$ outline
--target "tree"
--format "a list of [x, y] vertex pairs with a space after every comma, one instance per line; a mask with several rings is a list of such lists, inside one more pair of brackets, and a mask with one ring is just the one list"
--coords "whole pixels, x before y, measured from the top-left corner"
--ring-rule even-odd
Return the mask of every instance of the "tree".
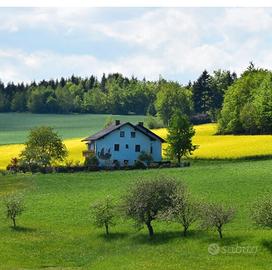
[[269, 194], [261, 197], [255, 202], [251, 210], [251, 216], [255, 224], [262, 227], [272, 228], [272, 199], [270, 195]]
[[24, 210], [25, 210], [24, 206], [23, 199], [22, 195], [13, 193], [13, 194], [8, 195], [5, 199], [6, 213], [7, 218], [11, 219], [13, 223], [13, 227], [16, 228], [16, 220], [17, 216], [21, 215]]
[[100, 228], [100, 227], [104, 227], [106, 235], [109, 235], [109, 226], [114, 226], [115, 224], [114, 220], [116, 213], [116, 206], [113, 201], [114, 200], [110, 197], [108, 196], [103, 200], [98, 201], [91, 205], [91, 214], [94, 225]]
[[15, 112], [22, 112], [26, 111], [26, 96], [24, 92], [16, 92], [14, 96], [11, 103], [11, 110]]
[[163, 121], [165, 125], [169, 125], [169, 121], [175, 112], [178, 111], [188, 116], [190, 115], [192, 107], [191, 96], [191, 91], [184, 87], [181, 87], [178, 83], [170, 82], [165, 82], [163, 81], [160, 85], [159, 91], [157, 95], [157, 98], [155, 103], [156, 109], [159, 115]]
[[223, 226], [228, 223], [231, 222], [234, 216], [235, 212], [234, 208], [230, 207], [226, 207], [223, 205], [219, 203], [208, 203], [210, 204], [205, 204], [202, 208], [202, 214], [201, 212], [202, 220], [202, 227], [205, 228], [215, 228], [218, 232], [220, 239], [224, 238], [223, 237], [222, 230], [223, 232]]
[[193, 83], [192, 90], [193, 95], [192, 96], [194, 105], [194, 109], [195, 113], [208, 113], [212, 103], [212, 90], [213, 92], [211, 85], [211, 77], [208, 72], [204, 70], [200, 77]]
[[222, 134], [272, 134], [272, 112], [271, 108], [272, 104], [272, 72], [260, 69], [256, 69], [251, 67], [241, 75], [241, 77], [234, 82], [228, 89], [225, 95], [222, 109], [220, 113], [218, 131]]
[[40, 87], [30, 88], [29, 91], [30, 93], [28, 98], [27, 105], [28, 110], [33, 113], [47, 113], [48, 111], [47, 105], [47, 101], [49, 98], [49, 97], [54, 95], [54, 91], [52, 88], [43, 86], [38, 86]]
[[193, 145], [192, 140], [193, 135], [194, 136], [195, 132], [187, 117], [183, 115], [179, 112], [176, 112], [174, 116], [172, 118], [169, 125], [168, 130], [167, 142], [168, 142], [167, 152], [170, 157], [173, 158], [177, 158], [179, 165], [182, 157], [192, 153], [196, 148], [196, 145]]
[[163, 214], [163, 216], [167, 219], [181, 224], [183, 228], [183, 235], [186, 236], [189, 228], [194, 222], [196, 222], [199, 217], [199, 208], [197, 204], [191, 200], [190, 195], [184, 185], [180, 185], [176, 193], [173, 198], [173, 207]]
[[168, 177], [159, 176], [157, 179], [146, 181], [142, 180], [138, 182], [131, 188], [127, 194], [124, 199], [124, 209], [126, 216], [135, 220], [136, 224], [140, 227], [144, 224], [147, 228], [151, 238], [154, 234], [154, 229], [153, 231], [152, 221], [156, 220], [161, 212], [165, 211], [173, 205], [173, 195], [175, 194], [177, 187], [177, 183], [175, 180]]
[[35, 164], [42, 167], [45, 167], [52, 164], [52, 162], [58, 161], [62, 161], [66, 157], [67, 153], [66, 148], [58, 134], [50, 127], [38, 127], [31, 130], [29, 135], [28, 140], [25, 145], [26, 145], [25, 149], [20, 154], [21, 159], [29, 164]]

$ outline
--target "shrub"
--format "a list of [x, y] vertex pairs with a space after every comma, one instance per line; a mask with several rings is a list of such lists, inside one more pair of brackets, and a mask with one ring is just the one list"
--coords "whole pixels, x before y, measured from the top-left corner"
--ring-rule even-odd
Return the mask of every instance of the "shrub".
[[150, 164], [153, 160], [152, 155], [147, 153], [148, 152], [143, 151], [141, 152], [140, 153], [138, 157], [138, 160], [145, 163], [147, 166], [150, 165]]
[[85, 158], [85, 160], [84, 165], [89, 168], [98, 168], [99, 166], [99, 162], [98, 158], [94, 155], [92, 155]]
[[14, 172], [18, 172], [19, 170], [19, 159], [15, 157], [13, 158], [12, 158], [9, 164], [8, 164], [6, 169], [9, 171]]
[[170, 207], [172, 207], [173, 201], [173, 195], [175, 194], [177, 187], [177, 182], [173, 179], [166, 177], [161, 176], [156, 179], [150, 181], [146, 181], [142, 180], [138, 182], [131, 188], [127, 194], [124, 199], [124, 205], [123, 205], [126, 216], [133, 219], [140, 228], [144, 224], [148, 229], [150, 238], [154, 235], [154, 231], [152, 225], [152, 221], [157, 219], [161, 211], [166, 211]]
[[216, 228], [219, 234], [220, 239], [224, 238], [223, 237], [222, 231], [224, 225], [232, 221], [235, 212], [234, 208], [228, 207], [226, 207], [221, 204], [213, 203], [208, 203], [210, 204], [205, 204], [202, 208], [202, 214], [201, 212], [202, 220], [202, 227], [205, 228]]
[[118, 160], [114, 160], [113, 163], [113, 167], [116, 169], [120, 169], [121, 166], [119, 161]]
[[4, 200], [6, 208], [6, 214], [7, 218], [11, 219], [13, 223], [13, 227], [16, 228], [16, 220], [17, 216], [21, 215], [24, 210], [25, 210], [23, 202], [23, 198], [22, 195], [13, 193], [13, 194], [6, 196]]
[[271, 196], [267, 195], [265, 195], [257, 200], [254, 204], [251, 210], [251, 216], [255, 224], [262, 227], [272, 228], [272, 200]]
[[147, 165], [143, 162], [139, 160], [136, 160], [134, 166], [135, 169], [147, 169]]
[[98, 201], [91, 205], [91, 214], [93, 222], [94, 225], [100, 228], [100, 227], [104, 227], [106, 235], [109, 235], [109, 226], [114, 226], [115, 224], [114, 220], [116, 213], [116, 206], [113, 201], [114, 200], [110, 197], [108, 196], [103, 200]]

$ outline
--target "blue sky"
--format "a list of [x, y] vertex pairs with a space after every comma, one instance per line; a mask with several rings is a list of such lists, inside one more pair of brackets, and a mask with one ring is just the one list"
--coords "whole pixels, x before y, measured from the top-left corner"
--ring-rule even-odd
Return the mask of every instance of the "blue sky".
[[158, 79], [160, 75], [167, 79], [176, 80], [186, 84], [189, 80], [195, 80], [204, 69], [211, 72], [215, 69], [229, 69], [239, 73], [248, 66], [249, 61], [254, 61], [257, 66], [271, 69], [272, 61], [272, 8], [146, 8], [0, 8], [0, 77], [4, 82], [13, 81], [18, 82], [64, 77], [72, 75], [88, 76], [92, 74], [100, 76], [104, 73], [120, 72], [128, 76], [132, 75], [153, 80]]

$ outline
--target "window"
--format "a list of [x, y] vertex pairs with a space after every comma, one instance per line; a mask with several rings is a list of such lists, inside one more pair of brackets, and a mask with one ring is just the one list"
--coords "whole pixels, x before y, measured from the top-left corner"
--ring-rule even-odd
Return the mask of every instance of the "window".
[[135, 138], [136, 136], [136, 132], [131, 132], [131, 138]]
[[114, 151], [119, 151], [119, 144], [114, 144]]
[[129, 147], [129, 145], [127, 143], [125, 147], [127, 150]]
[[140, 152], [140, 145], [135, 145], [135, 152]]
[[124, 131], [120, 131], [120, 137], [125, 137], [125, 132]]
[[150, 150], [150, 154], [154, 153], [153, 152], [153, 147], [151, 145]]

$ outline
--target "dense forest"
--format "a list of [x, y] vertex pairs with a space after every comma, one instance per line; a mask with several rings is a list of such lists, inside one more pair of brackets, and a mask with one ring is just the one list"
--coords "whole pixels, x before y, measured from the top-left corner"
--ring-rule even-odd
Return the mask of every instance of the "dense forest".
[[128, 78], [118, 73], [104, 75], [99, 79], [94, 76], [84, 78], [73, 76], [56, 80], [45, 80], [28, 84], [0, 83], [0, 112], [60, 113], [131, 114], [158, 116], [163, 125], [167, 125], [175, 111], [179, 111], [189, 117], [194, 124], [218, 121], [219, 127], [218, 132], [222, 134], [272, 134], [272, 71], [258, 69], [251, 63], [238, 79], [236, 74], [226, 70], [217, 70], [210, 74], [205, 70], [196, 80], [185, 85], [172, 81], [168, 81], [161, 77], [156, 81], [140, 80], [134, 77]]
[[95, 113], [156, 115], [157, 113], [161, 115], [164, 122], [167, 123], [173, 111], [180, 108], [184, 113], [190, 116], [197, 114], [207, 114], [213, 119], [222, 105], [223, 97], [226, 90], [236, 79], [236, 74], [232, 74], [228, 71], [223, 71], [219, 70], [210, 75], [205, 70], [198, 79], [193, 83], [189, 82], [188, 85], [183, 86], [177, 82], [168, 81], [162, 78], [157, 81], [138, 80], [134, 77], [128, 78], [118, 73], [105, 75], [99, 80], [94, 76], [87, 78], [72, 76], [66, 79], [42, 81], [29, 84], [19, 84], [9, 83], [6, 85], [0, 82], [0, 112], [19, 112], [46, 113]]

